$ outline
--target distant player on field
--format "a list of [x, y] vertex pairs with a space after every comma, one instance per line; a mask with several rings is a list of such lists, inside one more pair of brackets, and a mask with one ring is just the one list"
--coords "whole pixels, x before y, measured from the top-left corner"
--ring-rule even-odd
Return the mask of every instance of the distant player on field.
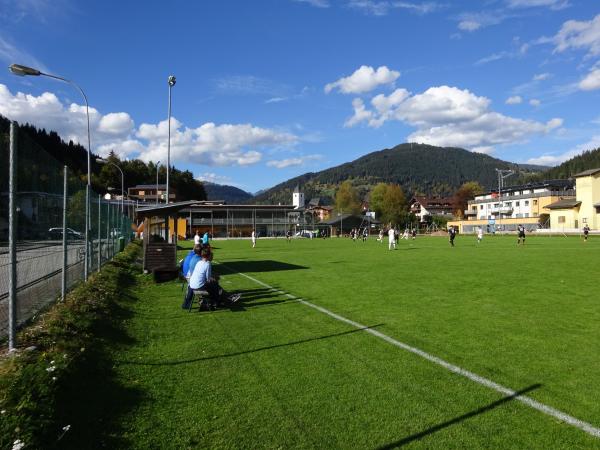
[[288, 243], [290, 243], [291, 242], [292, 234], [291, 230], [288, 229], [286, 233], [286, 238]]
[[391, 251], [393, 246], [394, 250], [396, 249], [396, 233], [393, 227], [390, 227], [388, 231], [388, 247]]
[[362, 241], [365, 242], [367, 241], [368, 237], [368, 229], [365, 227], [363, 230], [362, 237]]
[[251, 234], [252, 246], [254, 249], [256, 245], [256, 231], [253, 229]]
[[382, 227], [379, 232], [379, 234], [378, 241], [382, 243], [384, 238], [384, 231]]
[[587, 242], [590, 229], [588, 225], [586, 224], [583, 229], [584, 237], [584, 242]]
[[517, 232], [518, 230], [518, 238], [517, 245], [522, 244], [520, 245], [524, 245], [525, 241], [525, 228], [523, 225], [519, 224], [518, 227]]
[[482, 241], [483, 235], [483, 231], [482, 227], [480, 227], [478, 228], [477, 239], [477, 243], [480, 243]]
[[454, 240], [456, 236], [456, 230], [453, 225], [448, 228], [449, 238], [449, 242], [452, 248], [453, 246], [454, 248]]

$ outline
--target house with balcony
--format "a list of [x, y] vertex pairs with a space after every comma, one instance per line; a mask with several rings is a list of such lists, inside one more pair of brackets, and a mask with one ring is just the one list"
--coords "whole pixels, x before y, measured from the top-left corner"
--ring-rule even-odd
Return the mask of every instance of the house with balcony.
[[559, 201], [575, 199], [575, 188], [573, 180], [549, 180], [523, 185], [505, 187], [500, 191], [494, 190], [478, 195], [473, 199], [468, 201], [468, 205], [464, 213], [465, 220], [448, 221], [448, 225], [457, 226], [460, 233], [474, 233], [481, 227], [485, 232], [506, 231], [515, 231], [520, 223], [530, 230], [549, 226], [547, 222], [551, 212], [550, 205]]
[[453, 219], [456, 208], [456, 201], [454, 197], [435, 197], [415, 196], [409, 201], [410, 212], [420, 219], [418, 220], [422, 223], [428, 222], [432, 216], [440, 216]]
[[592, 230], [600, 230], [600, 168], [595, 169], [587, 170], [574, 175], [576, 183], [576, 194], [575, 198], [562, 199], [548, 205], [547, 207], [550, 211], [550, 229], [565, 232], [579, 232], [586, 224]]
[[[138, 185], [128, 188], [128, 197], [133, 200], [146, 203], [166, 203], [166, 184], [145, 184], [143, 185]], [[176, 190], [171, 186], [169, 190], [169, 202], [175, 202], [177, 198]]]

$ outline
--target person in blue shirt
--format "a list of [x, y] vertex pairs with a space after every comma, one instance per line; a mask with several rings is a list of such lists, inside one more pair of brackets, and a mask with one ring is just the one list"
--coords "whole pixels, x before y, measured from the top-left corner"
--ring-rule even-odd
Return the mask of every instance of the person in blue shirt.
[[189, 277], [188, 289], [182, 308], [189, 309], [193, 298], [193, 291], [200, 289], [206, 290], [213, 304], [218, 304], [223, 301], [227, 301], [231, 303], [237, 302], [242, 295], [236, 294], [229, 295], [219, 286], [218, 282], [212, 275], [212, 268], [211, 264], [212, 254], [209, 247], [203, 247], [200, 251], [200, 255], [201, 259], [195, 265]]
[[203, 236], [202, 239], [202, 245], [205, 246], [209, 245], [209, 235], [208, 231], [206, 231]]
[[200, 255], [201, 245], [195, 245], [194, 247], [188, 254], [183, 261], [181, 274], [186, 278], [189, 278], [190, 270], [190, 265], [194, 260], [194, 266], [200, 259]]

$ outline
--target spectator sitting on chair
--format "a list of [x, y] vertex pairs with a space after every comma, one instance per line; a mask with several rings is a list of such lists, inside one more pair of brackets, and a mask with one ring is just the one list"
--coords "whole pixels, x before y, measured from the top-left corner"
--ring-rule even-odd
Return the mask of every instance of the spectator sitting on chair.
[[182, 308], [189, 309], [193, 299], [194, 290], [202, 289], [207, 291], [212, 302], [217, 305], [225, 300], [231, 303], [237, 302], [242, 295], [238, 294], [228, 295], [219, 285], [216, 279], [212, 277], [211, 262], [212, 256], [210, 248], [202, 248], [200, 251], [201, 260], [195, 264], [189, 280], [188, 289]]
[[184, 277], [189, 279], [190, 271], [190, 264], [195, 258], [196, 262], [200, 259], [200, 253], [201, 245], [195, 245], [185, 258], [182, 263], [182, 267], [181, 273]]

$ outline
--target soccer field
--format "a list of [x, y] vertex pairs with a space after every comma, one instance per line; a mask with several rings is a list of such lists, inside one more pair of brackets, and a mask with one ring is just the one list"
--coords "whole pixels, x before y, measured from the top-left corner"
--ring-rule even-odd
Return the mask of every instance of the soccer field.
[[238, 306], [230, 309], [190, 314], [179, 309], [182, 293], [178, 284], [144, 285], [128, 328], [137, 344], [124, 349], [116, 369], [123, 380], [133, 380], [147, 400], [122, 420], [123, 433], [139, 448], [393, 448], [406, 445], [421, 448], [600, 448], [600, 301], [598, 293], [600, 239], [584, 243], [579, 237], [528, 237], [525, 246], [516, 246], [516, 237], [486, 237], [480, 245], [473, 236], [458, 236], [453, 249], [443, 237], [418, 237], [416, 241], [402, 241], [394, 252], [372, 238], [365, 243], [342, 239], [259, 240], [255, 249], [245, 240], [215, 241], [215, 270], [222, 274], [222, 287], [244, 294]]

